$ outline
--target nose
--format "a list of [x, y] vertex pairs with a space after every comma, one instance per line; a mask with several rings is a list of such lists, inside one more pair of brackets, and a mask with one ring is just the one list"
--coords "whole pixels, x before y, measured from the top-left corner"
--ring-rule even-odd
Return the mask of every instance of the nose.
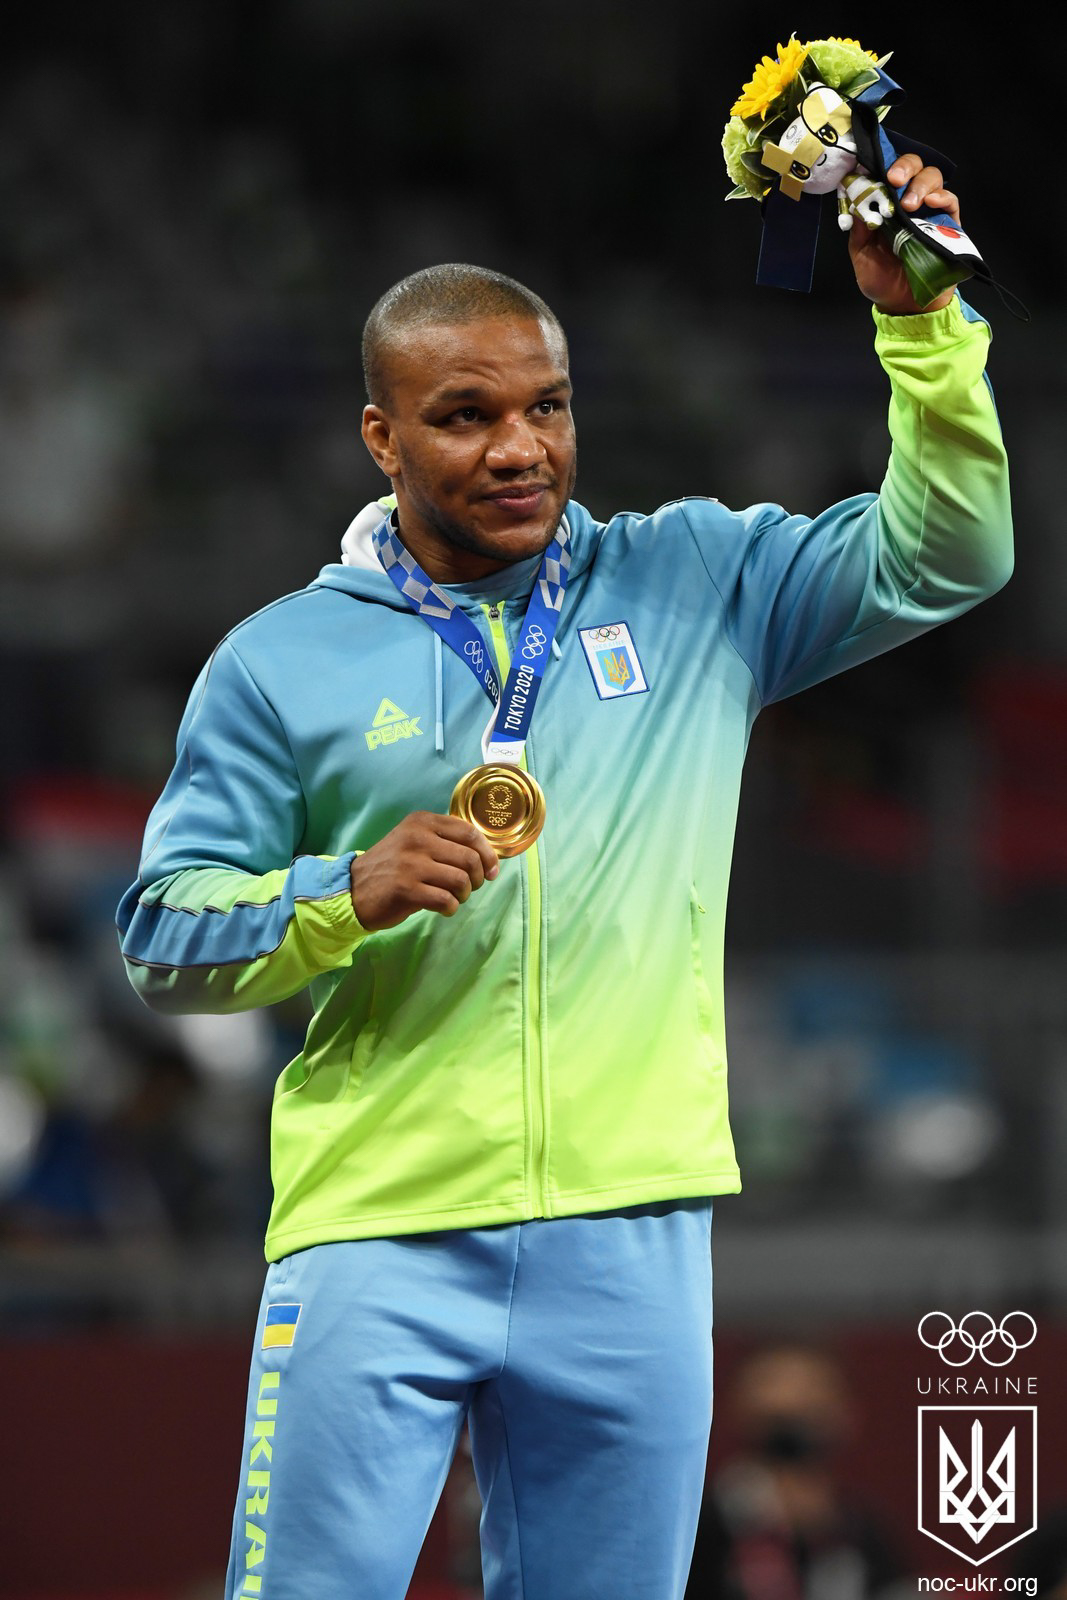
[[547, 457], [543, 442], [528, 419], [522, 413], [515, 413], [501, 418], [493, 430], [485, 454], [486, 465], [491, 471], [524, 470]]

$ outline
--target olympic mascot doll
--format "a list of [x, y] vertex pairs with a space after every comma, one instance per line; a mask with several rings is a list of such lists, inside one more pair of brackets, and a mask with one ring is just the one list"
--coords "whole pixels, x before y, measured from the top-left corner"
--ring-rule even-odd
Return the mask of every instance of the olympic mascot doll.
[[754, 198], [763, 202], [764, 226], [757, 282], [804, 291], [810, 288], [822, 195], [837, 193], [839, 226], [847, 232], [857, 216], [870, 228], [885, 228], [889, 244], [901, 260], [917, 305], [927, 305], [949, 286], [974, 276], [993, 281], [976, 247], [951, 216], [922, 208], [911, 216], [903, 212], [886, 176], [902, 146], [940, 168], [950, 183], [953, 164], [909, 137], [905, 141], [883, 129], [882, 119], [905, 95], [883, 69], [890, 56], [879, 59], [851, 39], [830, 38], [803, 43], [792, 37], [773, 60], [765, 55], [734, 105], [722, 140], [727, 169], [735, 185], [727, 198]]

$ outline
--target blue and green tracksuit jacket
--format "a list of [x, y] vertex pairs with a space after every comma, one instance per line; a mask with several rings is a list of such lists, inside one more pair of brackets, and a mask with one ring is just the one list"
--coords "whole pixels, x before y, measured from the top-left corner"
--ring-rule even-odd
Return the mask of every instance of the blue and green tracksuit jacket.
[[[245, 621], [224, 638], [198, 680], [180, 728], [176, 767], [148, 823], [139, 878], [121, 902], [118, 921], [130, 977], [147, 1003], [163, 1011], [227, 1011], [273, 1003], [310, 984], [315, 1009], [303, 1050], [277, 1080], [272, 1125], [274, 1204], [266, 1241], [269, 1259], [321, 1242], [606, 1210], [647, 1201], [736, 1191], [740, 1184], [728, 1123], [722, 974], [724, 918], [741, 767], [758, 710], [959, 614], [1007, 581], [1012, 558], [1006, 457], [984, 373], [989, 328], [958, 300], [940, 312], [877, 321], [877, 351], [891, 380], [891, 460], [880, 493], [857, 495], [810, 519], [764, 503], [736, 513], [710, 499], [679, 499], [650, 515], [620, 514], [604, 524], [570, 503], [573, 568], [526, 755], [549, 801], [542, 837], [449, 918], [421, 911], [394, 929], [367, 934], [352, 911], [350, 862], [413, 810], [446, 811], [456, 780], [477, 763], [489, 704], [470, 671], [403, 602], [368, 547]], [[537, 561], [453, 591], [482, 631], [504, 677]], [[634, 690], [604, 697], [578, 631], [627, 626]]]

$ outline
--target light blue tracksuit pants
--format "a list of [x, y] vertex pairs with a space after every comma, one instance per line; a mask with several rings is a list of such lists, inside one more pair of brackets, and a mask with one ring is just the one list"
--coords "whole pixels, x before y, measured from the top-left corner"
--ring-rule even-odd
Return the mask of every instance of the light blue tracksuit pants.
[[482, 1502], [481, 1541], [486, 1600], [681, 1600], [693, 1548], [711, 1418], [711, 1200], [699, 1198], [523, 1224], [327, 1244], [296, 1253], [269, 1268], [252, 1364], [241, 1479], [226, 1593], [229, 1600], [402, 1600], [466, 1418]]

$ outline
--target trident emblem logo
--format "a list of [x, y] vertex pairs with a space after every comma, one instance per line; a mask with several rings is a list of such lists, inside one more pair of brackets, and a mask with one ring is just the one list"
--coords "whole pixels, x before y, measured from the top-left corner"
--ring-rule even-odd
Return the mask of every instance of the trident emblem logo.
[[962, 1460], [942, 1427], [939, 1431], [940, 1441], [939, 1460], [940, 1520], [942, 1524], [958, 1524], [977, 1545], [995, 1523], [1012, 1523], [1015, 1519], [1015, 1428], [1010, 1431], [987, 1469], [983, 1464], [984, 1432], [982, 1422], [976, 1419], [971, 1428], [969, 1464]]
[[[1033, 1531], [1036, 1526], [1036, 1407], [919, 1407], [919, 1530], [977, 1567]], [[995, 1531], [1005, 1536], [997, 1540]]]
[[624, 687], [633, 676], [627, 652], [624, 648], [598, 653], [603, 666], [604, 673], [609, 682], [619, 687]]

